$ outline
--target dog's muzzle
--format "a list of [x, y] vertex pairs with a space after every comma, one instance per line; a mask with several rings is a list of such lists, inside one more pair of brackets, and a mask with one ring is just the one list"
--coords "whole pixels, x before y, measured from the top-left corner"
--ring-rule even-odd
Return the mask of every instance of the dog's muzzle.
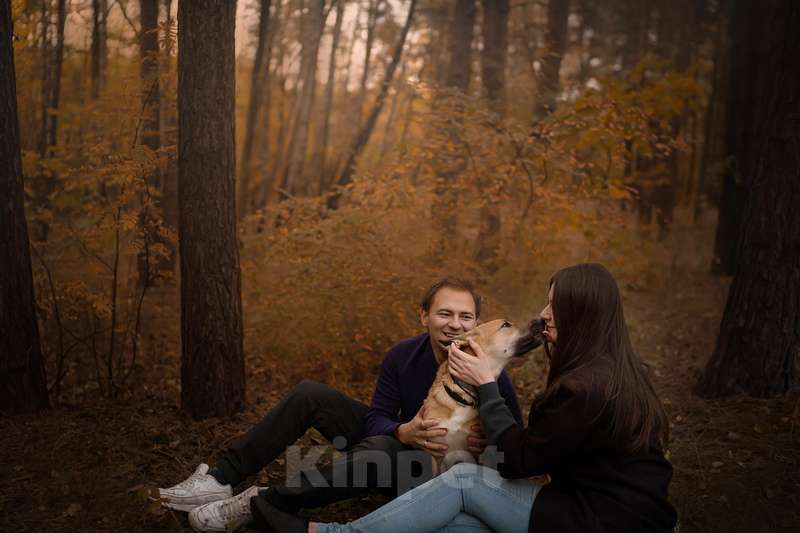
[[534, 349], [543, 344], [544, 340], [542, 333], [544, 329], [544, 320], [534, 320], [529, 325], [528, 332], [517, 341], [514, 352], [515, 357], [523, 356]]

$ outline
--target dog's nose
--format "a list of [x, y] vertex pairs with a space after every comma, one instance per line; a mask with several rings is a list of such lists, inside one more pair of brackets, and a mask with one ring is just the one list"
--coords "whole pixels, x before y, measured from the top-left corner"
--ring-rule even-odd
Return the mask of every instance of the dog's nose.
[[541, 334], [544, 329], [545, 322], [541, 319], [535, 319], [530, 322], [529, 327], [529, 331], [534, 334]]

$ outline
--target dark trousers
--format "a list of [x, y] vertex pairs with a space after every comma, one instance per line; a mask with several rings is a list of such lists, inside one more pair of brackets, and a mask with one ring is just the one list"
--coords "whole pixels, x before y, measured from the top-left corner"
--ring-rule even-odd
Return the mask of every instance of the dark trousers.
[[[286, 512], [296, 512], [302, 508], [313, 508], [356, 496], [370, 490], [378, 489], [392, 496], [398, 493], [398, 454], [402, 453], [405, 464], [399, 469], [413, 475], [415, 485], [430, 479], [430, 464], [425, 462], [425, 454], [407, 447], [391, 436], [375, 436], [364, 438], [365, 422], [368, 406], [351, 398], [328, 386], [305, 379], [292, 389], [282, 401], [242, 438], [230, 447], [216, 465], [228, 482], [235, 486], [245, 478], [262, 470], [312, 427], [339, 448], [345, 450], [344, 456], [327, 465], [317, 465], [310, 474], [299, 473], [288, 478], [285, 484], [272, 487], [258, 495]], [[258, 521], [258, 506], [254, 503], [251, 507]], [[400, 480], [403, 490], [410, 488], [405, 480]]]

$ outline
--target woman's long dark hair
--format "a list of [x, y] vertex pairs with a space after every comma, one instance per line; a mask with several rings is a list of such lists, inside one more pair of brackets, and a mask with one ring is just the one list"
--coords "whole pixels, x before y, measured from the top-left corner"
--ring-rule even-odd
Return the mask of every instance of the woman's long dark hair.
[[558, 271], [549, 282], [553, 289], [552, 309], [558, 334], [557, 341], [552, 350], [547, 385], [541, 399], [547, 398], [578, 369], [602, 364], [605, 359], [605, 395], [613, 410], [611, 437], [632, 451], [646, 449], [653, 444], [665, 450], [668, 436], [668, 421], [647, 374], [647, 369], [632, 347], [624, 317], [620, 294], [616, 281], [606, 268], [598, 264], [578, 264]]

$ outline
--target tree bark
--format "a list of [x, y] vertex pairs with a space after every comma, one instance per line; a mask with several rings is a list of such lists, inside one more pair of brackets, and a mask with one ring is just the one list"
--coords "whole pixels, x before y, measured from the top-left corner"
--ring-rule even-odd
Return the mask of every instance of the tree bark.
[[50, 123], [50, 118], [49, 108], [51, 104], [51, 63], [52, 57], [51, 50], [50, 29], [51, 25], [50, 16], [50, 0], [41, 0], [41, 59], [41, 115], [39, 143], [38, 150], [40, 159], [45, 159], [49, 156], [48, 146]]
[[505, 88], [505, 70], [508, 41], [508, 20], [510, 9], [510, 0], [482, 0], [483, 20], [482, 27], [483, 49], [481, 58], [482, 62], [482, 81], [485, 92], [495, 110], [502, 111], [503, 107]]
[[[756, 63], [762, 75], [742, 79], [759, 98], [753, 103], [758, 107], [754, 138], [755, 155], [745, 180], [747, 195], [739, 240], [738, 259], [715, 350], [697, 387], [697, 392], [706, 397], [715, 397], [740, 392], [763, 398], [784, 393], [797, 384], [796, 368], [800, 360], [800, 208], [800, 156], [797, 149], [800, 143], [797, 121], [800, 115], [800, 68], [796, 55], [800, 45], [800, 3], [777, 0], [737, 2], [733, 14], [734, 28], [745, 24], [764, 31], [757, 41], [748, 41], [749, 45], [759, 47]], [[737, 63], [748, 59], [733, 54], [733, 61]]]
[[[483, 14], [482, 34], [483, 40], [482, 63], [482, 82], [487, 96], [493, 109], [501, 114], [504, 108], [505, 68], [507, 49], [508, 18], [510, 9], [509, 0], [482, 0]], [[480, 216], [479, 233], [476, 242], [475, 258], [478, 264], [489, 273], [495, 273], [499, 266], [497, 262], [500, 242], [501, 222], [498, 201], [488, 190], [492, 176], [478, 177], [480, 189], [488, 194], [482, 194], [484, 203], [481, 207]]]
[[361, 119], [367, 95], [367, 84], [369, 77], [373, 47], [375, 38], [375, 31], [379, 15], [379, 8], [382, 0], [369, 0], [367, 13], [366, 36], [364, 48], [364, 62], [362, 68], [358, 97], [353, 115], [353, 121], [352, 125], [353, 137], [357, 136], [361, 126]]
[[27, 224], [25, 216], [23, 184], [13, 48], [13, 27], [10, 2], [0, 2], [0, 135], [4, 141], [0, 143], [0, 251], [0, 412], [7, 413], [29, 412], [49, 407], [45, 372], [41, 350], [35, 304]]
[[107, 56], [107, 23], [106, 18], [108, 10], [107, 4], [107, 0], [92, 0], [93, 19], [91, 49], [91, 95], [93, 99], [99, 98], [101, 92], [105, 85]]
[[320, 107], [322, 111], [322, 119], [321, 134], [316, 140], [311, 166], [311, 177], [315, 179], [317, 187], [317, 194], [322, 193], [325, 188], [325, 168], [328, 143], [329, 139], [330, 119], [332, 111], [336, 69], [336, 57], [339, 45], [345, 4], [344, 0], [334, 0], [337, 2], [336, 9], [336, 15], [331, 42], [331, 49], [328, 64], [328, 75], [324, 94]]
[[[158, 0], [140, 0], [140, 76], [142, 108], [141, 144], [155, 153], [160, 147], [160, 104], [158, 26]], [[152, 281], [154, 273], [152, 268], [155, 264], [149, 253], [149, 245], [158, 242], [171, 249], [170, 244], [160, 237], [157, 229], [163, 220], [158, 213], [161, 209], [161, 198], [156, 192], [162, 189], [161, 177], [155, 169], [152, 174], [146, 177], [147, 183], [146, 206], [152, 204], [156, 212], [147, 207], [141, 212], [140, 220], [145, 246], [139, 253], [137, 259], [138, 283], [140, 287], [146, 287]], [[171, 261], [163, 261], [158, 265], [164, 269], [171, 267]]]
[[771, 31], [761, 23], [759, 7], [751, 0], [731, 0], [729, 75], [729, 87], [726, 108], [725, 148], [726, 162], [722, 180], [718, 222], [711, 268], [712, 274], [733, 275], [737, 264], [737, 245], [742, 222], [744, 203], [745, 180], [752, 174], [754, 153], [753, 149], [758, 139], [753, 128], [757, 125], [759, 107], [763, 104], [758, 85], [752, 81], [764, 73], [758, 52], [759, 39], [769, 39]]
[[[57, 9], [56, 34], [56, 47], [54, 53], [54, 68], [52, 90], [50, 97], [50, 106], [54, 112], [59, 109], [61, 88], [61, 77], [63, 68], [64, 46], [64, 32], [66, 16], [66, 0], [58, 0]], [[57, 145], [58, 117], [57, 113], [53, 113], [50, 119], [50, 123], [48, 127], [49, 139], [49, 147]]]
[[[252, 152], [254, 143], [255, 129], [258, 120], [263, 94], [263, 86], [270, 83], [269, 76], [265, 76], [264, 71], [269, 72], [269, 57], [266, 52], [268, 47], [268, 37], [270, 21], [270, 8], [271, 0], [260, 0], [260, 18], [256, 50], [251, 77], [250, 97], [248, 107], [242, 156], [240, 167], [239, 199], [238, 204], [238, 220], [243, 219], [249, 211], [251, 194], [250, 185], [252, 170]], [[269, 135], [268, 129], [265, 134]], [[266, 68], [264, 64], [266, 60]]]
[[567, 38], [567, 26], [570, 4], [569, 0], [549, 0], [548, 4], [547, 27], [545, 35], [545, 50], [541, 60], [541, 67], [539, 79], [537, 85], [537, 95], [534, 115], [537, 120], [554, 111], [560, 84], [559, 75], [561, 63], [566, 48]]
[[[402, 53], [415, 11], [417, 0], [410, 0], [407, 17], [394, 50], [392, 58], [386, 69], [379, 92], [366, 121], [349, 152], [343, 171], [337, 183], [340, 188], [350, 183], [357, 159], [367, 144], [384, 103], [395, 72], [402, 56]], [[338, 209], [341, 193], [341, 189], [328, 199], [327, 206], [331, 209]]]
[[448, 44], [449, 54], [449, 61], [445, 78], [445, 87], [461, 90], [464, 94], [468, 92], [471, 76], [473, 35], [477, 10], [475, 0], [458, 0], [453, 6]]
[[729, 54], [724, 52], [728, 46], [727, 29], [729, 21], [728, 0], [721, 0], [717, 7], [717, 22], [714, 32], [713, 55], [713, 69], [711, 75], [711, 86], [704, 119], [704, 136], [700, 158], [697, 183], [694, 193], [693, 210], [693, 220], [696, 224], [701, 216], [707, 195], [706, 184], [709, 180], [709, 161], [719, 159], [721, 154], [720, 141], [723, 137], [725, 114], [720, 103], [727, 100], [726, 81], [728, 70]]
[[181, 287], [182, 377], [181, 399], [183, 407], [196, 419], [227, 415], [242, 409], [245, 402], [245, 370], [243, 344], [240, 268], [235, 202], [234, 99], [235, 95], [234, 36], [236, 4], [227, 0], [180, 0], [178, 6], [178, 108], [179, 218]]
[[291, 194], [306, 193], [308, 182], [305, 170], [305, 163], [309, 132], [309, 128], [315, 92], [318, 48], [324, 27], [324, 0], [311, 0], [303, 38], [301, 67], [302, 77], [302, 85], [295, 109], [295, 126], [290, 144], [291, 148], [289, 162], [284, 183], [282, 188]]
[[[696, 33], [695, 27], [695, 0], [661, 0], [661, 25], [658, 38], [658, 44], [662, 57], [672, 62], [676, 71], [683, 73], [688, 69], [691, 57], [691, 44]], [[679, 152], [673, 148], [668, 154], [658, 157], [666, 174], [658, 177], [658, 184], [653, 187], [651, 192], [658, 232], [657, 236], [659, 241], [663, 241], [670, 233], [674, 217], [674, 212], [678, 199], [678, 192], [681, 179]], [[685, 109], [671, 120], [671, 136], [676, 139], [685, 128], [687, 114]]]

